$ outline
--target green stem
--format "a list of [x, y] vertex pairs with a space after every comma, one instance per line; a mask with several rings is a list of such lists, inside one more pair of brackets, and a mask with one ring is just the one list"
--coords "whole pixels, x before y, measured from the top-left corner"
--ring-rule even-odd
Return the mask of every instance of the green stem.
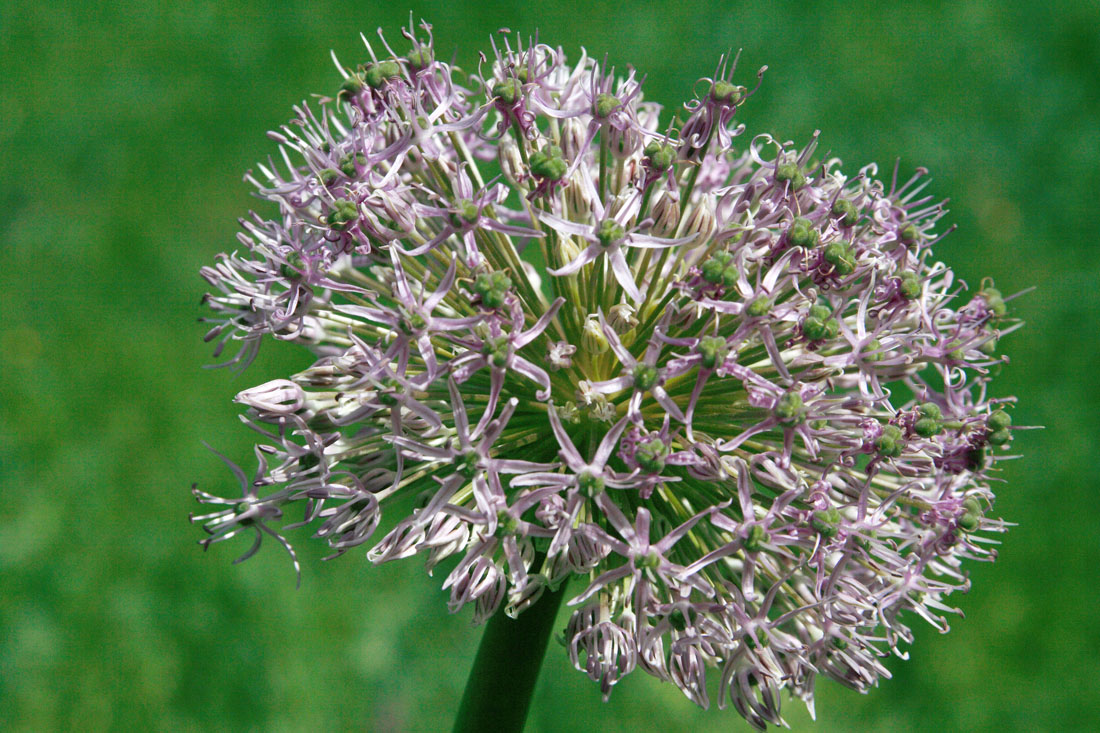
[[564, 582], [556, 591], [547, 589], [539, 600], [514, 619], [505, 615], [503, 606], [488, 620], [467, 684], [453, 729], [454, 733], [494, 731], [519, 733], [523, 730], [539, 670], [565, 590]]

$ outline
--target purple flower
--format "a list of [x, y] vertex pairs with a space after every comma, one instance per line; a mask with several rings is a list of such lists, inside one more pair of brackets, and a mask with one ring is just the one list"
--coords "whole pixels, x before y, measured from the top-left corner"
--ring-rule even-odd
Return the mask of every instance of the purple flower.
[[[451, 557], [455, 563], [442, 583], [454, 613], [469, 605], [479, 623], [499, 609], [517, 616], [549, 589], [572, 583], [575, 608], [564, 639], [572, 663], [598, 683], [604, 695], [635, 668], [672, 683], [699, 706], [708, 706], [707, 670], [717, 670], [719, 707], [731, 706], [756, 727], [781, 723], [782, 696], [795, 696], [811, 707], [818, 674], [864, 692], [888, 673], [882, 659], [912, 640], [911, 618], [946, 631], [952, 593], [969, 587], [963, 561], [994, 559], [990, 536], [1006, 527], [994, 514], [996, 468], [1015, 436], [1011, 398], [993, 396], [1003, 339], [1022, 324], [990, 281], [971, 296], [931, 249], [944, 234], [942, 204], [923, 194], [926, 171], [882, 183], [873, 164], [848, 177], [835, 159], [812, 163], [817, 135], [801, 148], [762, 134], [740, 146], [736, 112], [751, 95], [723, 60], [677, 128], [659, 134], [660, 108], [644, 99], [633, 68], [622, 78], [585, 56], [570, 66], [560, 48], [503, 39], [471, 78], [440, 62], [427, 25], [404, 32], [412, 50], [400, 57], [385, 41], [355, 68], [340, 67], [339, 89], [319, 108], [296, 106], [292, 121], [271, 135], [281, 153], [247, 176], [272, 210], [243, 220], [238, 249], [200, 272], [213, 291], [205, 299], [215, 356], [237, 341], [227, 364], [245, 368], [264, 340], [299, 342], [316, 356], [312, 367], [238, 392], [246, 423], [260, 436], [252, 477], [226, 459], [242, 490], [232, 499], [194, 490], [215, 511], [195, 518], [207, 533], [203, 547], [251, 532], [250, 558], [266, 535], [292, 551], [287, 532], [307, 525], [339, 555], [361, 545], [374, 563], [424, 554], [429, 570]], [[372, 546], [382, 514], [409, 507]], [[503, 179], [487, 176], [491, 160], [499, 161]]]

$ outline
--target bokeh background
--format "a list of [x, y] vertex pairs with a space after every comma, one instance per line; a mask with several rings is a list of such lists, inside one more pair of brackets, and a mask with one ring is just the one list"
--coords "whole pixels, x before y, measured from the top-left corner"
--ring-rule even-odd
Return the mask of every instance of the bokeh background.
[[[1096, 512], [1100, 278], [1100, 6], [1095, 2], [712, 2], [689, 0], [632, 3], [442, 2], [26, 2], [0, 2], [0, 507], [0, 730], [91, 730], [447, 730], [480, 636], [467, 615], [448, 616], [439, 583], [413, 561], [374, 568], [358, 553], [321, 564], [324, 549], [299, 532], [305, 580], [297, 592], [288, 559], [273, 545], [242, 566], [229, 564], [250, 540], [201, 553], [189, 487], [232, 488], [232, 478], [201, 440], [247, 462], [251, 441], [230, 398], [240, 389], [306, 366], [307, 355], [275, 344], [243, 376], [201, 369], [211, 356], [201, 340], [199, 267], [234, 244], [237, 218], [254, 205], [242, 172], [275, 150], [263, 134], [289, 117], [291, 104], [338, 86], [328, 49], [352, 64], [365, 56], [357, 33], [382, 26], [395, 36], [411, 10], [435, 25], [438, 52], [471, 67], [492, 31], [505, 26], [578, 53], [579, 47], [648, 73], [647, 96], [674, 108], [729, 48], [743, 48], [740, 82], [768, 63], [765, 85], [742, 113], [751, 133], [767, 131], [802, 144], [819, 128], [823, 144], [855, 170], [867, 161], [933, 170], [932, 193], [950, 198], [955, 231], [936, 251], [974, 286], [988, 274], [1005, 293], [1038, 288], [1011, 305], [1029, 324], [1003, 343], [1012, 360], [995, 383], [996, 395], [1020, 395], [1014, 422], [1047, 428], [1017, 435], [1014, 447], [1026, 457], [1006, 467], [997, 511], [1015, 523], [997, 564], [972, 567], [973, 591], [956, 599], [966, 614], [947, 636], [918, 625], [910, 660], [889, 663], [895, 677], [865, 697], [822, 681], [816, 727], [796, 702], [786, 706], [795, 730], [1015, 731], [1100, 729], [1100, 514]], [[700, 711], [674, 689], [636, 672], [616, 688], [609, 704], [552, 643], [534, 700], [528, 731], [748, 730], [735, 712]]]

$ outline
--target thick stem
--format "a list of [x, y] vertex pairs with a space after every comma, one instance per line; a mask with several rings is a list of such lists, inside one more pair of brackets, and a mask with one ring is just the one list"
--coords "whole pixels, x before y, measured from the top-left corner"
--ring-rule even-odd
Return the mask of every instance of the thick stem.
[[465, 690], [453, 729], [454, 733], [494, 731], [519, 733], [523, 730], [541, 664], [565, 590], [564, 582], [556, 591], [546, 590], [540, 599], [513, 620], [505, 615], [503, 606], [488, 620]]

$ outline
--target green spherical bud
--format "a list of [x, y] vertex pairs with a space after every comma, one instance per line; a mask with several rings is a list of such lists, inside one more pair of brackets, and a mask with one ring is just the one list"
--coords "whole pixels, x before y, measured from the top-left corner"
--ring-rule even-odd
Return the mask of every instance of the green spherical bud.
[[832, 313], [831, 309], [827, 306], [822, 304], [814, 304], [809, 309], [808, 313], [809, 317], [823, 320], [831, 317]]
[[593, 107], [593, 113], [596, 118], [601, 119], [605, 119], [617, 108], [621, 106], [621, 101], [613, 95], [605, 93], [599, 93], [596, 98]]
[[659, 377], [659, 373], [656, 367], [651, 366], [644, 364], [637, 364], [631, 372], [635, 389], [639, 391], [647, 391], [657, 384]]
[[730, 105], [736, 105], [740, 103], [746, 90], [743, 86], [733, 84], [724, 80], [719, 80], [712, 85], [711, 92], [711, 96], [714, 101], [724, 103]]
[[386, 82], [401, 75], [401, 70], [400, 66], [396, 61], [390, 60], [373, 63], [365, 72], [365, 78], [366, 82], [371, 88], [376, 89], [380, 87]]
[[795, 246], [809, 248], [815, 246], [819, 239], [819, 234], [810, 221], [803, 218], [795, 218], [787, 234], [789, 243]]
[[577, 484], [580, 491], [587, 496], [593, 497], [603, 492], [605, 487], [605, 481], [601, 476], [593, 475], [590, 471], [584, 470], [577, 476]]
[[341, 172], [333, 168], [326, 168], [319, 172], [318, 177], [319, 181], [326, 187], [330, 187], [336, 183], [339, 179]]
[[480, 470], [480, 458], [476, 451], [472, 449], [456, 457], [454, 460], [457, 472], [468, 479], [472, 479], [477, 476]]
[[359, 213], [357, 205], [349, 200], [345, 199], [336, 199], [333, 203], [333, 207], [325, 220], [333, 230], [341, 231], [346, 227], [348, 223], [358, 218]]
[[361, 78], [357, 75], [353, 74], [344, 80], [340, 87], [337, 97], [339, 99], [350, 99], [356, 97], [362, 90], [364, 86]]
[[566, 173], [568, 166], [561, 156], [561, 149], [555, 146], [547, 146], [544, 150], [533, 153], [530, 157], [530, 165], [532, 173], [538, 177], [550, 180], [560, 180]]
[[840, 222], [845, 226], [850, 227], [854, 225], [858, 219], [858, 211], [855, 205], [849, 200], [841, 198], [835, 201], [831, 209], [833, 215], [840, 218]]
[[775, 178], [778, 183], [790, 182], [790, 190], [798, 190], [806, 184], [806, 179], [798, 164], [793, 162], [779, 165], [776, 170]]
[[726, 339], [721, 337], [703, 337], [699, 343], [699, 349], [703, 366], [708, 369], [713, 369], [724, 361], [729, 352], [729, 348]]
[[340, 169], [347, 177], [355, 177], [358, 173], [357, 166], [365, 166], [367, 162], [366, 156], [360, 152], [346, 155], [340, 160]]
[[914, 425], [914, 431], [922, 437], [929, 438], [939, 434], [943, 431], [942, 423], [935, 419], [928, 417], [924, 417], [917, 420]]
[[418, 48], [410, 50], [407, 56], [407, 60], [409, 67], [415, 70], [422, 70], [428, 67], [434, 61], [431, 48], [426, 46], [422, 46]]
[[885, 425], [881, 434], [875, 441], [875, 446], [877, 451], [881, 456], [894, 458], [900, 456], [902, 449], [901, 441], [902, 439], [902, 432], [897, 426], [891, 425]]
[[761, 551], [769, 539], [767, 531], [762, 525], [754, 524], [751, 528], [747, 537], [744, 539], [743, 546], [746, 551], [754, 553]]
[[487, 308], [494, 309], [502, 307], [505, 303], [507, 293], [512, 287], [512, 280], [503, 272], [480, 273], [473, 284], [473, 289], [480, 297], [483, 305]]
[[762, 317], [766, 315], [770, 312], [772, 305], [771, 301], [766, 296], [759, 296], [747, 305], [745, 311], [750, 317]]
[[1007, 314], [1007, 307], [1000, 291], [991, 287], [981, 289], [976, 296], [983, 299], [988, 310], [992, 313], [995, 318], [1004, 318]]
[[506, 335], [498, 337], [486, 339], [482, 347], [482, 352], [487, 358], [491, 365], [498, 367], [506, 367], [509, 355], [509, 339]]
[[917, 411], [921, 416], [933, 419], [938, 421], [942, 419], [942, 412], [939, 406], [933, 402], [924, 402], [917, 407]]
[[842, 519], [838, 510], [834, 508], [826, 510], [814, 511], [811, 521], [811, 526], [824, 537], [829, 538], [835, 537], [838, 533]]
[[967, 532], [971, 532], [977, 529], [981, 518], [968, 512], [959, 517], [957, 521], [958, 528]]
[[721, 284], [726, 287], [730, 287], [735, 284], [739, 274], [733, 261], [733, 257], [729, 252], [719, 251], [705, 261], [700, 269], [703, 279], [713, 284]]
[[679, 608], [675, 608], [666, 618], [672, 628], [678, 631], [683, 631], [687, 625], [687, 621], [683, 613]]
[[838, 275], [843, 276], [851, 274], [856, 267], [854, 250], [845, 243], [841, 242], [833, 242], [826, 246], [824, 253], [824, 259], [831, 264]]
[[1007, 429], [1012, 423], [1011, 417], [1006, 411], [998, 409], [991, 413], [987, 419], [987, 424], [992, 431]]
[[639, 444], [635, 454], [635, 460], [642, 469], [649, 473], [659, 473], [665, 468], [665, 461], [669, 454], [669, 447], [658, 438]]
[[971, 471], [978, 471], [982, 469], [986, 466], [988, 457], [988, 452], [986, 448], [982, 447], [972, 448], [966, 455], [967, 463], [967, 469]]
[[522, 83], [517, 79], [511, 78], [507, 78], [499, 81], [492, 87], [492, 96], [498, 98], [507, 105], [514, 105], [520, 98], [522, 94]]
[[899, 276], [899, 292], [905, 298], [911, 300], [918, 298], [922, 292], [922, 284], [918, 275], [911, 271], [903, 271]]
[[608, 247], [624, 238], [626, 233], [622, 226], [617, 223], [614, 219], [606, 219], [600, 223], [597, 232], [597, 238], [604, 247]]
[[970, 514], [979, 515], [983, 514], [982, 506], [979, 500], [974, 497], [969, 497], [963, 501], [962, 506], [965, 512]]
[[781, 423], [789, 425], [798, 422], [801, 416], [804, 404], [802, 399], [798, 393], [793, 392], [789, 392], [782, 395], [777, 401], [773, 411], [775, 416]]
[[997, 352], [998, 340], [995, 338], [991, 338], [985, 342], [978, 348], [982, 353], [991, 356], [995, 355]]
[[658, 171], [662, 172], [669, 169], [677, 161], [677, 156], [675, 148], [670, 145], [654, 141], [645, 146], [644, 155], [649, 159], [651, 167]]
[[882, 345], [879, 340], [875, 339], [866, 344], [861, 351], [861, 357], [864, 361], [871, 362], [879, 362], [885, 358], [885, 353], [881, 351]]
[[292, 280], [297, 280], [301, 278], [301, 274], [304, 264], [300, 253], [293, 251], [286, 258], [287, 261], [280, 266], [280, 272], [285, 279]]
[[903, 243], [910, 244], [916, 241], [919, 236], [919, 230], [912, 224], [907, 224], [906, 226], [902, 227], [898, 233], [899, 238]]
[[987, 439], [990, 444], [996, 446], [1002, 446], [1010, 442], [1012, 438], [1011, 431], [1006, 428], [1002, 429], [996, 430], [989, 434]]
[[498, 511], [498, 521], [497, 536], [503, 537], [503, 536], [515, 534], [520, 525], [519, 520], [514, 517], [506, 511]]

